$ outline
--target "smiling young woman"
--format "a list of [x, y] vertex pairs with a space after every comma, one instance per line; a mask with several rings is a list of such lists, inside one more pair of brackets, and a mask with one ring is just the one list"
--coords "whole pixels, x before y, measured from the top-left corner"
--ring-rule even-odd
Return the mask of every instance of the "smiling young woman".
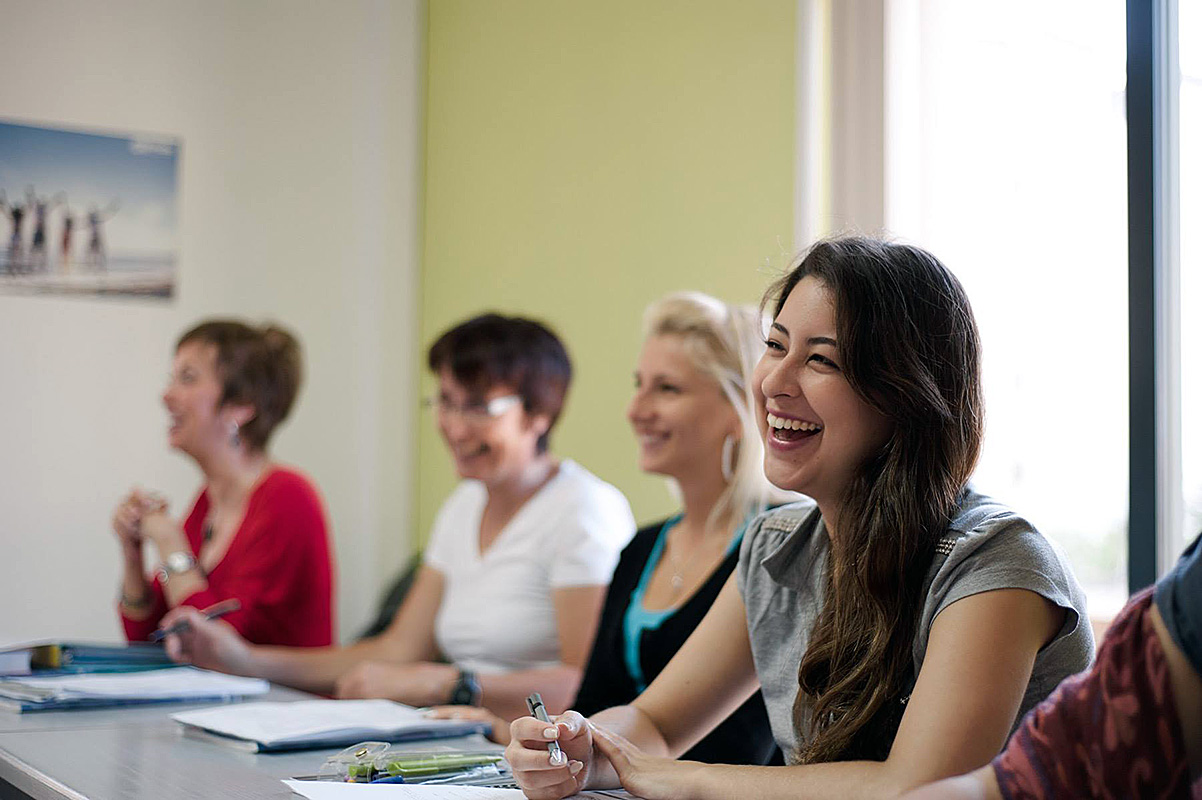
[[[736, 571], [686, 645], [637, 699], [585, 718], [571, 710], [551, 728], [528, 717], [514, 721], [506, 757], [529, 798], [559, 798], [587, 787], [621, 786], [644, 798], [815, 797], [880, 797], [982, 765], [997, 753], [1020, 717], [1064, 677], [1088, 666], [1093, 648], [1081, 591], [1064, 559], [1025, 519], [968, 487], [983, 431], [977, 330], [959, 281], [936, 259], [921, 249], [857, 236], [820, 242], [768, 294], [774, 318], [755, 377], [757, 416], [766, 443], [765, 472], [776, 486], [809, 494], [810, 499], [766, 512], [745, 533]], [[762, 691], [775, 740], [789, 763], [782, 767], [707, 765], [675, 760], [758, 688]], [[569, 763], [550, 764], [545, 744], [558, 738]]]

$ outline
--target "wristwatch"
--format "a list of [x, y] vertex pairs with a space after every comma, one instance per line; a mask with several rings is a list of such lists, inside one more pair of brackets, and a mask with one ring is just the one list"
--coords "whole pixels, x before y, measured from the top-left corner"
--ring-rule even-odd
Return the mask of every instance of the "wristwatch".
[[161, 584], [166, 584], [171, 576], [184, 573], [197, 567], [197, 561], [191, 552], [184, 551], [176, 551], [167, 555], [156, 571]]
[[478, 705], [482, 692], [481, 687], [475, 673], [471, 671], [461, 669], [456, 683], [451, 692], [448, 703], [452, 705]]

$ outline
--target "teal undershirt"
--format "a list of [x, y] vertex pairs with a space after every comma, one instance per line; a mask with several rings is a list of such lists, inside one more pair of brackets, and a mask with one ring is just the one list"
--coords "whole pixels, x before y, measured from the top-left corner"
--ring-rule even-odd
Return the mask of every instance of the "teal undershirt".
[[[667, 534], [683, 518], [679, 513], [664, 522], [638, 582], [630, 598], [623, 621], [625, 659], [628, 671], [639, 693], [647, 688], [639, 655], [639, 649], [643, 632], [655, 630], [678, 610], [679, 606], [661, 610], [650, 611], [644, 607], [643, 598], [652, 574], [662, 558], [665, 549]], [[728, 546], [724, 559], [738, 547], [746, 526], [745, 521]]]

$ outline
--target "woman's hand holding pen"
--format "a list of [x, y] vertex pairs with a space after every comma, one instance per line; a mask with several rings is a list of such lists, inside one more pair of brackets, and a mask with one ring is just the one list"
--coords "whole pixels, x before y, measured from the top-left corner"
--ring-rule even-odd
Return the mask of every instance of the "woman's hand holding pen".
[[[592, 772], [597, 757], [594, 748], [592, 728], [587, 720], [577, 712], [569, 711], [553, 718], [550, 725], [531, 716], [518, 718], [512, 722], [510, 728], [511, 740], [505, 751], [505, 756], [519, 785], [531, 800], [551, 800], [570, 796], [584, 789]], [[557, 740], [566, 761], [554, 764], [547, 744]]]
[[[530, 716], [517, 719], [511, 725], [511, 741], [504, 754], [519, 785], [531, 800], [555, 800], [575, 794], [585, 789], [590, 779], [604, 762], [613, 769], [623, 787], [632, 794], [647, 800], [684, 800], [701, 796], [700, 783], [704, 776], [702, 764], [646, 755], [634, 744], [620, 735], [591, 722], [576, 712], [570, 711], [553, 719], [553, 727]], [[566, 764], [555, 764], [547, 744], [556, 739], [567, 759]]]
[[186, 621], [188, 626], [185, 630], [168, 635], [164, 641], [167, 654], [173, 661], [192, 664], [199, 667], [243, 675], [253, 675], [253, 649], [233, 627], [223, 620], [210, 620], [198, 609], [188, 606], [179, 606], [166, 614], [160, 623], [160, 628], [167, 629], [182, 621]]

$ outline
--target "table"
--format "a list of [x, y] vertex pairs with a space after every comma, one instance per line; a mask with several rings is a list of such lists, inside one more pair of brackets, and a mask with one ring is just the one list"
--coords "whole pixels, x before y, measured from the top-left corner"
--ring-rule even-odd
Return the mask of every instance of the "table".
[[[15, 714], [0, 711], [0, 800], [161, 800], [165, 798], [297, 798], [279, 779], [315, 773], [327, 757], [339, 749], [298, 751], [280, 754], [255, 754], [184, 736], [169, 714], [213, 704], [207, 703]], [[262, 701], [312, 699], [310, 694], [274, 686], [268, 694], [248, 699]], [[479, 736], [440, 740], [437, 745], [478, 749], [486, 740]], [[431, 749], [430, 742], [409, 743], [410, 749]]]

